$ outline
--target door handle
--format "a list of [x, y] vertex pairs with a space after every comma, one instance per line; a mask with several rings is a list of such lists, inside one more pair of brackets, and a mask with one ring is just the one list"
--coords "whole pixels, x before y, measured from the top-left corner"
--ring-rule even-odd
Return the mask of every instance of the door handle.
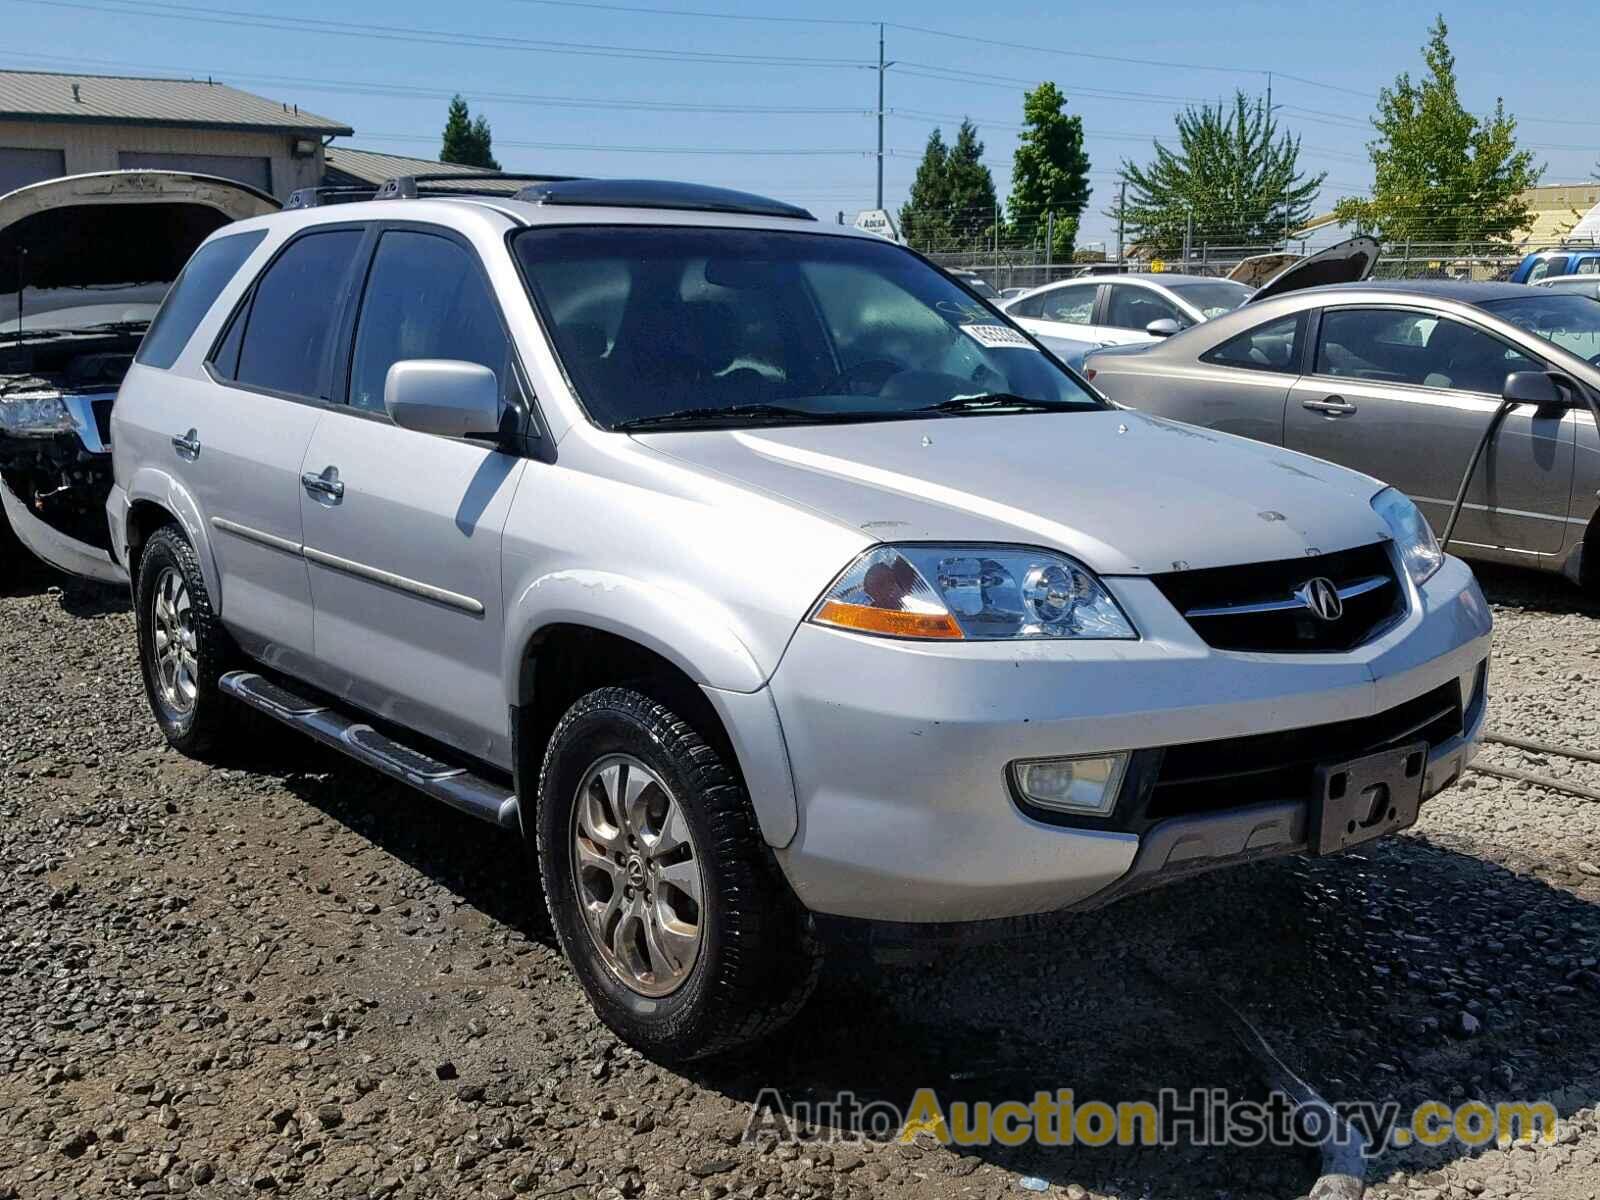
[[1323, 400], [1304, 400], [1301, 405], [1305, 409], [1322, 412], [1331, 416], [1351, 415], [1357, 412], [1357, 406], [1338, 396], [1329, 396]]
[[330, 466], [322, 474], [303, 473], [301, 478], [302, 484], [307, 492], [336, 501], [342, 499], [345, 489], [344, 484], [337, 477], [337, 469]]
[[171, 437], [171, 444], [181, 457], [191, 461], [198, 457], [201, 450], [201, 445], [196, 429], [192, 428], [185, 434]]

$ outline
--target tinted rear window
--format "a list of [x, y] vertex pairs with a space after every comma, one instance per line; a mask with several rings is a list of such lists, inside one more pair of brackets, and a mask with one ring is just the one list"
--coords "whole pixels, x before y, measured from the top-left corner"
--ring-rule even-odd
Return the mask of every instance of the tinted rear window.
[[327, 400], [330, 392], [329, 348], [351, 266], [365, 233], [358, 229], [344, 229], [304, 235], [289, 245], [258, 280], [241, 344], [236, 379], [241, 384], [302, 397]]
[[265, 231], [252, 231], [214, 239], [201, 246], [187, 264], [162, 305], [141, 344], [135, 359], [141, 364], [164, 369], [170, 368], [209, 309], [245, 260], [265, 236]]

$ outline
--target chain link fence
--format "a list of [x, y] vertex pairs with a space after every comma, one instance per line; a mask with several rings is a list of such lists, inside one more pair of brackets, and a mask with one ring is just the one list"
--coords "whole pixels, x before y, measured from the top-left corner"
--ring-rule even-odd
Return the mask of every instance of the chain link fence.
[[[923, 251], [944, 269], [974, 272], [998, 290], [1035, 287], [1083, 275], [1157, 271], [1226, 278], [1250, 258], [1285, 253], [1284, 242], [1242, 246], [1213, 246], [1203, 243], [1192, 247], [1188, 255], [1155, 256], [1131, 253], [1119, 263], [1112, 254], [1103, 261], [1055, 263], [1040, 247], [1008, 245], [1003, 240], [987, 248]], [[1384, 244], [1373, 277], [1383, 280], [1442, 279], [1489, 281], [1506, 280], [1532, 247], [1457, 243], [1392, 242]], [[1301, 257], [1319, 248], [1291, 241], [1287, 252]], [[1585, 249], [1600, 243], [1600, 238], [1583, 241]]]

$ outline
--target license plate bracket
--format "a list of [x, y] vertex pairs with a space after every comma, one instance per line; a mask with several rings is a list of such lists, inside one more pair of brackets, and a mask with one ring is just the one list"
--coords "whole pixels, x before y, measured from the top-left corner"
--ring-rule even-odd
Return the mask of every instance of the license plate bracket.
[[1351, 760], [1317, 767], [1308, 828], [1309, 848], [1314, 855], [1333, 854], [1414, 823], [1420, 806], [1428, 756], [1428, 744], [1420, 741]]

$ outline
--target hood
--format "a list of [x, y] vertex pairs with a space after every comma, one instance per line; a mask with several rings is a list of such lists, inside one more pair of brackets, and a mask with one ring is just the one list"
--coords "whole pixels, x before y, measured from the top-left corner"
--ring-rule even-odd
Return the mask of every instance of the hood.
[[1295, 262], [1267, 280], [1245, 303], [1253, 303], [1297, 290], [1326, 285], [1361, 282], [1371, 275], [1377, 264], [1380, 251], [1379, 243], [1370, 237], [1355, 237]]
[[242, 183], [200, 174], [165, 171], [117, 171], [64, 177], [22, 187], [0, 196], [0, 296], [11, 297], [13, 311], [19, 276], [27, 290], [51, 290], [155, 282], [170, 283], [200, 243], [214, 230], [233, 221], [278, 210], [278, 201]]
[[1061, 549], [1104, 574], [1146, 574], [1299, 557], [1372, 543], [1389, 535], [1369, 501], [1383, 486], [1367, 476], [1274, 447], [1129, 411], [994, 416], [801, 427], [638, 434], [635, 440], [664, 455], [807, 507], [879, 541], [934, 541], [1027, 544]]

